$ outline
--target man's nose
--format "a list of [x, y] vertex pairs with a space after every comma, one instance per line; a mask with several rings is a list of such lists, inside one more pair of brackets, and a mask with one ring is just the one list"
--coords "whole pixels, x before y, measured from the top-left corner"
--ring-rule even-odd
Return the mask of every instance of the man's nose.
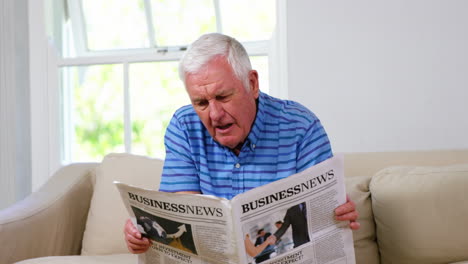
[[210, 102], [209, 108], [210, 114], [210, 119], [213, 121], [219, 121], [222, 117], [224, 113], [224, 110], [222, 106], [219, 102], [213, 101], [214, 102]]

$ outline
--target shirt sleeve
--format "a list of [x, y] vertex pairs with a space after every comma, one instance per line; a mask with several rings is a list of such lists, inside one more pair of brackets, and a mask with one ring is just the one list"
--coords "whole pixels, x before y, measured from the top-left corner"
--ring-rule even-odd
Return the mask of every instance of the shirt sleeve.
[[300, 172], [333, 156], [333, 155], [329, 139], [323, 127], [318, 119], [314, 116], [315, 117], [311, 123], [300, 143], [299, 146], [297, 158], [297, 172]]
[[163, 169], [160, 186], [160, 191], [168, 192], [191, 191], [196, 191], [200, 192], [200, 185], [199, 176], [196, 164], [191, 154], [191, 150], [189, 138], [187, 130], [182, 123], [178, 120], [176, 116], [174, 115], [166, 131], [164, 141], [165, 139], [166, 156]]

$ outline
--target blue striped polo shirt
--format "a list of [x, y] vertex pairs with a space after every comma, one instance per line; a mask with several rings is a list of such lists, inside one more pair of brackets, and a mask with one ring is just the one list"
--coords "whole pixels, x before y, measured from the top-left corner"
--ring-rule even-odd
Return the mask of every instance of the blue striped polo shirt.
[[185, 191], [198, 191], [202, 193], [231, 199], [236, 195], [259, 186], [281, 179], [301, 171], [328, 158], [333, 155], [328, 137], [318, 118], [309, 110], [297, 102], [278, 99], [260, 92], [256, 117], [250, 133], [244, 143], [238, 156], [233, 153], [229, 148], [221, 145], [213, 139], [204, 126], [191, 105], [184, 106], [176, 111], [167, 129], [165, 136], [166, 155], [160, 187], [160, 191], [170, 192]]

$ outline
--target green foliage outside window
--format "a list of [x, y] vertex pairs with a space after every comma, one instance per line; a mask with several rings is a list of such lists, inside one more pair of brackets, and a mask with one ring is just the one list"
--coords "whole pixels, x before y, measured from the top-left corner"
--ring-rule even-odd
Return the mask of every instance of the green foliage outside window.
[[122, 65], [95, 65], [97, 66], [79, 67], [72, 67], [64, 69], [67, 73], [73, 86], [71, 101], [73, 106], [72, 117], [74, 136], [72, 139], [72, 153], [74, 160], [81, 161], [98, 160], [102, 158], [104, 154], [111, 152], [120, 152], [124, 151], [123, 99]]

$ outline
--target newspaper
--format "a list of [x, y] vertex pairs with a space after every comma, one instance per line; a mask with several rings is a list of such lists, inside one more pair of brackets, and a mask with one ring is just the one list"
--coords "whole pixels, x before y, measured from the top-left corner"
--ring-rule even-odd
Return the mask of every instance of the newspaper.
[[139, 230], [153, 242], [150, 248], [146, 253], [139, 255], [139, 263], [154, 263], [167, 264], [190, 263], [196, 264], [213, 263], [227, 263], [231, 264], [248, 263], [282, 264], [293, 263], [355, 263], [352, 232], [347, 222], [334, 220], [334, 209], [346, 201], [342, 156], [335, 156], [302, 172], [251, 190], [236, 196], [231, 200], [207, 195], [167, 193], [133, 187], [123, 183], [115, 182], [120, 192], [125, 205]]

